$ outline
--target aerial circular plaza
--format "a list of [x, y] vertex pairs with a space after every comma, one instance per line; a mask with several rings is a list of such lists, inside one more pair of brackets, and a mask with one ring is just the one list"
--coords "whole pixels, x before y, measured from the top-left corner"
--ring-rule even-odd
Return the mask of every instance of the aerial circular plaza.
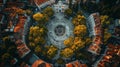
[[[99, 45], [102, 44], [101, 37], [102, 32], [95, 33], [91, 33], [89, 34], [89, 31], [93, 32], [87, 28], [86, 17], [82, 14], [84, 13], [80, 12], [74, 17], [67, 15], [68, 14], [63, 12], [65, 12], [64, 10], [68, 11], [71, 9], [65, 8], [55, 8], [57, 7], [53, 5], [50, 7], [48, 7], [43, 10], [43, 11], [35, 13], [33, 16], [34, 22], [35, 20], [37, 24], [33, 26], [34, 25], [31, 25], [28, 39], [29, 39], [29, 44], [27, 44], [29, 48], [35, 52], [38, 57], [46, 62], [53, 64], [53, 66], [62, 66], [68, 64], [68, 63], [76, 60], [77, 63], [79, 60], [85, 60], [84, 58], [80, 58], [84, 55], [81, 53], [85, 53], [83, 51], [87, 48], [88, 52], [89, 50], [88, 55], [90, 51], [96, 54], [99, 54], [100, 50], [101, 50]], [[95, 39], [97, 38], [100, 40], [97, 43], [93, 41], [93, 45], [92, 42], [92, 40], [89, 35], [93, 35], [95, 34]], [[58, 4], [60, 6], [62, 6], [62, 1], [59, 1]], [[93, 13], [97, 16], [96, 18], [100, 15], [97, 13]], [[46, 20], [47, 19], [43, 19], [47, 17], [53, 17]], [[35, 48], [33, 48], [33, 44], [38, 46]], [[100, 20], [98, 17], [98, 22], [100, 25]], [[93, 51], [94, 47], [96, 47], [96, 51]], [[88, 47], [91, 43], [92, 45], [89, 47]], [[102, 29], [100, 26], [99, 29]], [[36, 50], [38, 47], [39, 50]], [[51, 12], [51, 13], [48, 12], [52, 11]], [[67, 4], [66, 7], [68, 6]], [[48, 16], [45, 15], [47, 14]], [[91, 27], [90, 29], [92, 29]], [[94, 29], [93, 31], [95, 31]], [[34, 51], [35, 49], [36, 51]]]
[[[120, 1], [111, 2], [103, 1], [88, 1], [86, 0], [85, 2], [77, 0], [28, 0], [30, 1], [24, 0], [15, 0], [13, 3], [13, 0], [3, 0], [5, 1], [0, 0], [0, 67], [119, 67], [120, 65], [120, 19], [115, 19], [120, 17], [119, 11], [119, 7], [115, 9], [110, 5], [110, 3], [114, 6], [119, 6], [119, 5]], [[116, 13], [111, 13], [109, 16], [110, 11]], [[112, 8], [114, 10], [108, 9], [112, 7]], [[107, 6], [105, 7], [103, 9], [103, 6]]]

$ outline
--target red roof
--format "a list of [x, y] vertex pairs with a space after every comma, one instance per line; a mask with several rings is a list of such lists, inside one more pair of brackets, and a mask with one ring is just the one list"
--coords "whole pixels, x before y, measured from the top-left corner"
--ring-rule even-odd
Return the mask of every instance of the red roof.
[[8, 7], [23, 7], [25, 4], [21, 2], [7, 2], [6, 5]]
[[24, 16], [20, 17], [19, 18], [19, 22], [14, 29], [14, 32], [18, 32], [24, 28], [24, 24], [26, 19], [26, 17], [22, 17]]
[[0, 3], [4, 2], [2, 1], [4, 0], [0, 0]]
[[0, 13], [0, 21], [2, 19], [2, 15]]
[[37, 5], [39, 5], [46, 2], [47, 1], [49, 0], [34, 0]]
[[45, 63], [45, 66], [48, 67], [52, 67], [52, 64], [47, 63], [40, 59], [41, 60], [36, 60], [32, 65], [32, 67], [38, 67], [40, 64]]
[[66, 67], [87, 67], [87, 65], [80, 62], [76, 60], [76, 61], [66, 64]]

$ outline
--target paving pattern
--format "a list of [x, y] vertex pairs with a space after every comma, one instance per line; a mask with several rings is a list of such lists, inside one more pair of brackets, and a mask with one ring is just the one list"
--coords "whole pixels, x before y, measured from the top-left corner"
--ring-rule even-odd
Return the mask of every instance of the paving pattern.
[[[60, 49], [64, 48], [65, 47], [63, 43], [64, 40], [71, 36], [73, 36], [73, 23], [72, 25], [71, 20], [69, 20], [65, 18], [64, 19], [64, 14], [62, 13], [56, 13], [55, 16], [55, 18], [49, 22], [47, 26], [48, 32], [48, 37], [49, 43], [50, 43], [56, 46]], [[55, 28], [58, 27], [60, 28]]]

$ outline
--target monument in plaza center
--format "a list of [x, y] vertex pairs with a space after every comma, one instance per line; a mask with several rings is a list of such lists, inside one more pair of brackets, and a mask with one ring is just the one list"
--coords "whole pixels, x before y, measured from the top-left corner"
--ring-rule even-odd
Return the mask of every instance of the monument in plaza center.
[[65, 31], [65, 27], [63, 25], [60, 25], [56, 26], [55, 30], [55, 34], [58, 36], [60, 36], [64, 35]]

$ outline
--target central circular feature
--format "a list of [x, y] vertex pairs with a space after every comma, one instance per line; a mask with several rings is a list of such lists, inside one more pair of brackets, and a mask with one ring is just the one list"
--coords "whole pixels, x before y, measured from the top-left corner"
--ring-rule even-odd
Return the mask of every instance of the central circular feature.
[[55, 27], [54, 31], [57, 36], [63, 36], [65, 33], [65, 26], [61, 25], [59, 25]]

